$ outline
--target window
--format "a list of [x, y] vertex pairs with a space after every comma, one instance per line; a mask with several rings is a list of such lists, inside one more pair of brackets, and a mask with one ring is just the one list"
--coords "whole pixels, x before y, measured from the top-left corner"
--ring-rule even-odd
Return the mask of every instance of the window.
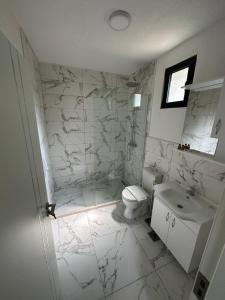
[[193, 80], [195, 68], [197, 57], [196, 55], [183, 61], [173, 66], [166, 69], [165, 72], [164, 86], [162, 99], [161, 108], [187, 107], [187, 104], [189, 95], [189, 91], [182, 88], [184, 85], [191, 84]]

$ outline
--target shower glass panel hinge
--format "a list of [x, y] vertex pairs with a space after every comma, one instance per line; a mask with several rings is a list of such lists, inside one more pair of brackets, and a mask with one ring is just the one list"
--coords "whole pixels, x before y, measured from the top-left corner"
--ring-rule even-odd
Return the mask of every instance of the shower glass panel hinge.
[[47, 203], [46, 206], [46, 210], [47, 216], [51, 216], [55, 218], [56, 220], [55, 210], [56, 204], [51, 204]]

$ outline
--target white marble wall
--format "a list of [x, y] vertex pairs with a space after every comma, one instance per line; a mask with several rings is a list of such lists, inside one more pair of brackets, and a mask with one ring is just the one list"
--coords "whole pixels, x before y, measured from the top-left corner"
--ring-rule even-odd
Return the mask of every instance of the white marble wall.
[[181, 142], [183, 144], [190, 144], [191, 148], [192, 149], [196, 150], [213, 155], [214, 155], [216, 150], [218, 139], [210, 137], [212, 132], [215, 116], [221, 90], [219, 89], [210, 90], [199, 92], [191, 92], [189, 98], [188, 105], [185, 118], [184, 129]]
[[36, 119], [40, 144], [45, 180], [48, 198], [48, 202], [52, 203], [53, 199], [54, 189], [54, 184], [52, 174], [48, 148], [48, 142], [47, 135], [45, 118], [44, 113], [44, 108], [42, 92], [41, 85], [40, 68], [38, 60], [29, 43], [26, 37], [22, 31], [21, 35], [22, 39], [23, 53], [28, 62], [29, 71], [31, 84], [32, 88], [34, 105], [35, 105]]
[[222, 198], [223, 193], [225, 189], [225, 165], [214, 161], [202, 156], [197, 155], [194, 153], [181, 151], [177, 149], [177, 144], [153, 138], [148, 136], [146, 141], [145, 158], [144, 166], [151, 166], [161, 171], [164, 175], [164, 181], [174, 180], [186, 188], [199, 194], [216, 205], [219, 203]]
[[136, 114], [135, 140], [137, 147], [129, 147], [129, 144], [131, 137], [132, 113], [133, 109], [131, 105], [132, 101], [130, 99], [129, 113], [127, 117], [126, 145], [126, 150], [125, 173], [125, 181], [130, 184], [136, 184], [140, 185], [142, 178], [142, 171], [144, 159], [144, 154], [146, 133], [147, 123], [151, 122], [150, 121], [151, 111], [151, 101], [152, 97], [154, 80], [155, 65], [154, 61], [129, 76], [129, 81], [136, 81], [141, 84], [134, 90], [131, 92], [141, 93], [142, 95], [141, 105], [140, 109], [137, 109]]
[[124, 166], [126, 151], [125, 147], [126, 143], [126, 128], [127, 124], [129, 91], [126, 86], [127, 77], [109, 73], [99, 72], [68, 67], [51, 64], [41, 64], [41, 69], [42, 87], [44, 96], [45, 114], [51, 160], [56, 189], [72, 184], [80, 183], [107, 178], [115, 178], [124, 176]]

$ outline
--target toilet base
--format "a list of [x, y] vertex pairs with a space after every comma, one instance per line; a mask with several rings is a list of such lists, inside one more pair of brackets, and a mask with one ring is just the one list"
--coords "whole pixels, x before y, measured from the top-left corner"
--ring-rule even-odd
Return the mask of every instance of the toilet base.
[[143, 201], [137, 208], [132, 208], [125, 206], [124, 217], [127, 219], [133, 219], [141, 217], [147, 214], [148, 212], [148, 203], [147, 201]]
[[134, 219], [135, 218], [134, 214], [134, 210], [130, 209], [131, 208], [126, 207], [124, 213], [124, 217], [127, 219]]

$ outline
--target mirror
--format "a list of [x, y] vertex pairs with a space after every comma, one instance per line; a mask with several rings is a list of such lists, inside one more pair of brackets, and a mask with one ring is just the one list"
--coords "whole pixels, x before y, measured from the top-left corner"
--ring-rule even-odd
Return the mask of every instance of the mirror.
[[181, 144], [190, 144], [190, 149], [194, 150], [212, 155], [215, 155], [216, 149], [218, 143], [218, 139], [211, 137], [214, 122], [217, 108], [219, 101], [221, 90], [220, 88], [201, 91], [190, 91], [184, 126]]

